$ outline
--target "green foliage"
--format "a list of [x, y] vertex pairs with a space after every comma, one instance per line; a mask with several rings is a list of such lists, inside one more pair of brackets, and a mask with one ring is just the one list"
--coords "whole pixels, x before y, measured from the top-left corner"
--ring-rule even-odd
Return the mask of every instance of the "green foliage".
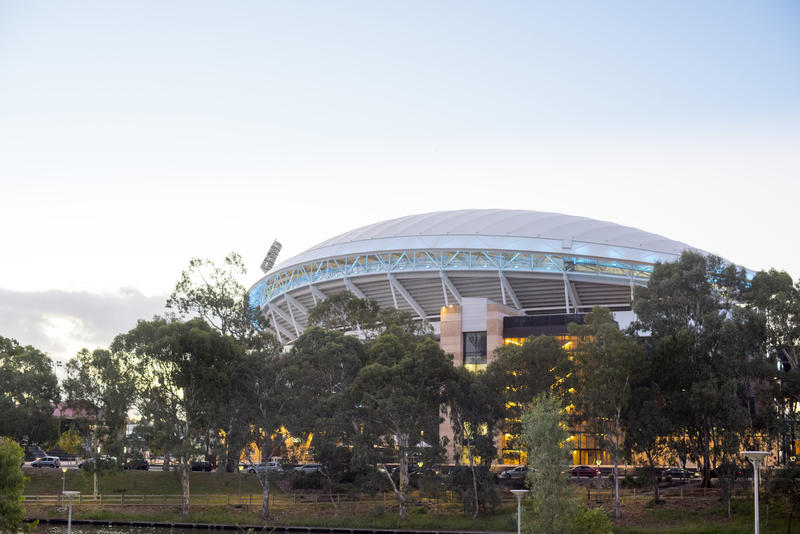
[[791, 526], [795, 513], [800, 505], [800, 466], [794, 465], [790, 465], [773, 471], [770, 475], [767, 484], [768, 495], [771, 500], [778, 501], [783, 501], [787, 523], [787, 534], [791, 534]]
[[23, 450], [17, 442], [7, 437], [0, 437], [0, 533], [16, 534], [21, 531], [31, 531], [36, 525], [26, 525], [24, 521], [25, 513], [21, 502], [25, 484], [25, 479], [21, 467], [24, 457]]
[[304, 490], [311, 489], [323, 489], [323, 477], [318, 474], [304, 474], [298, 473], [292, 478], [291, 483], [292, 489]]
[[487, 381], [491, 390], [496, 392], [500, 401], [505, 408], [504, 416], [501, 421], [501, 431], [516, 436], [521, 434], [521, 422], [522, 412], [532, 398], [556, 385], [557, 390], [563, 397], [570, 386], [569, 381], [565, 379], [572, 373], [573, 366], [567, 354], [553, 336], [528, 337], [521, 346], [510, 345], [499, 348], [494, 359], [486, 369]]
[[59, 390], [51, 359], [45, 354], [31, 346], [20, 346], [17, 341], [0, 336], [0, 428], [4, 434], [23, 444], [42, 444], [54, 442], [57, 438], [57, 425], [52, 416], [53, 411], [60, 399]]
[[748, 285], [744, 272], [716, 257], [684, 252], [678, 262], [656, 265], [647, 287], [637, 288], [634, 309], [638, 317], [637, 330], [650, 333], [650, 390], [658, 395], [665, 409], [664, 415], [669, 424], [670, 435], [686, 438], [670, 442], [681, 446], [675, 452], [685, 452], [704, 467], [704, 484], [708, 485], [710, 467], [737, 453], [743, 444], [741, 439], [769, 429], [768, 418], [775, 414], [766, 408], [754, 414], [755, 399], [751, 398], [751, 383], [766, 383], [773, 373], [769, 362], [763, 358], [765, 337], [763, 317], [751, 307], [742, 306]]
[[573, 500], [568, 474], [570, 451], [564, 410], [560, 398], [551, 392], [537, 394], [522, 417], [523, 436], [528, 448], [528, 463], [530, 467], [528, 482], [531, 492], [531, 498], [528, 502], [534, 513], [534, 530], [557, 534], [571, 533], [579, 505]]
[[612, 530], [612, 523], [604, 509], [600, 508], [591, 508], [584, 506], [580, 506], [578, 512], [573, 528], [573, 534], [611, 534]]

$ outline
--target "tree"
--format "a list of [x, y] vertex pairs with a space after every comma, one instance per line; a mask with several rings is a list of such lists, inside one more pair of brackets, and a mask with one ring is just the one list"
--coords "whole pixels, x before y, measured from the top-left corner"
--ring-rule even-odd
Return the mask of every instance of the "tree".
[[98, 477], [105, 470], [117, 468], [100, 457], [100, 445], [104, 453], [121, 459], [124, 446], [125, 428], [128, 412], [135, 400], [136, 390], [132, 374], [124, 359], [107, 350], [99, 349], [90, 352], [83, 348], [66, 366], [67, 376], [63, 384], [67, 405], [89, 418], [90, 445], [87, 451], [93, 459], [88, 465], [93, 477], [93, 494], [98, 495]]
[[431, 333], [430, 327], [426, 322], [414, 320], [412, 314], [392, 308], [381, 309], [377, 302], [371, 299], [361, 299], [349, 292], [344, 291], [329, 296], [309, 311], [308, 324], [343, 333], [356, 333], [361, 338], [368, 342], [372, 341], [388, 328], [393, 327], [398, 328], [406, 335], [422, 337]]
[[763, 374], [769, 366], [763, 365], [764, 343], [763, 322], [755, 310], [741, 305], [747, 282], [744, 272], [716, 257], [684, 252], [678, 262], [657, 264], [647, 286], [637, 288], [633, 306], [638, 318], [635, 330], [650, 333], [643, 341], [651, 345], [653, 373], [667, 409], [672, 434], [685, 436], [691, 447], [691, 456], [703, 466], [703, 486], [709, 485], [711, 467], [726, 456], [737, 452], [739, 444], [735, 438], [757, 435], [753, 386], [769, 378]]
[[0, 533], [16, 534], [20, 532], [31, 532], [36, 526], [36, 522], [27, 525], [24, 521], [25, 513], [22, 503], [22, 498], [24, 490], [25, 477], [21, 468], [24, 456], [23, 450], [18, 443], [8, 437], [0, 437]]
[[48, 356], [32, 346], [21, 346], [14, 340], [0, 336], [0, 429], [2, 433], [23, 444], [54, 442], [57, 438], [57, 426], [52, 414], [60, 399], [58, 384], [51, 360]]
[[[266, 329], [266, 319], [250, 303], [246, 288], [240, 281], [248, 272], [239, 254], [231, 252], [220, 266], [210, 260], [195, 258], [190, 261], [189, 268], [181, 273], [180, 278], [167, 302], [167, 307], [176, 310], [181, 317], [199, 316], [220, 333], [232, 337], [244, 347], [247, 353], [260, 357], [269, 357], [280, 352], [282, 346]], [[229, 473], [235, 470], [239, 458], [250, 436], [248, 416], [248, 389], [244, 387], [232, 387], [227, 395], [216, 404], [214, 413], [209, 413], [205, 421], [207, 425], [207, 442], [216, 437], [220, 428], [225, 435], [220, 445], [225, 457], [225, 468]], [[246, 378], [248, 373], [246, 363], [241, 360], [226, 361], [224, 370], [233, 382]]]
[[521, 434], [521, 417], [530, 400], [540, 393], [554, 388], [563, 398], [569, 388], [573, 365], [566, 352], [554, 337], [544, 335], [527, 338], [521, 346], [510, 345], [501, 347], [496, 351], [495, 359], [487, 367], [486, 378], [491, 388], [499, 394], [499, 399], [506, 408], [501, 423], [501, 432], [517, 436]]
[[137, 408], [140, 414], [152, 427], [156, 440], [164, 451], [179, 459], [183, 494], [182, 515], [189, 515], [189, 476], [191, 460], [197, 457], [206, 432], [209, 407], [218, 402], [218, 398], [227, 394], [231, 387], [228, 375], [223, 371], [226, 362], [242, 357], [242, 347], [231, 338], [222, 335], [200, 319], [183, 322], [155, 318], [151, 321], [140, 321], [134, 329], [116, 338], [111, 350], [127, 353], [135, 373], [138, 396]]
[[393, 450], [399, 466], [398, 484], [385, 472], [398, 499], [400, 518], [407, 519], [408, 475], [409, 457], [422, 439], [423, 432], [435, 429], [441, 420], [439, 413], [444, 400], [445, 385], [451, 380], [453, 372], [452, 362], [433, 339], [426, 338], [421, 341], [409, 336], [405, 336], [397, 329], [390, 328], [376, 339], [370, 347], [369, 363], [360, 370], [352, 386], [352, 394], [356, 404], [362, 408], [363, 424], [373, 436], [384, 436], [385, 445]]
[[[670, 447], [670, 434], [672, 428], [665, 409], [663, 396], [661, 396], [654, 378], [650, 374], [649, 363], [645, 361], [643, 367], [633, 381], [629, 401], [622, 414], [622, 422], [625, 434], [625, 445], [629, 451], [644, 458], [643, 462], [647, 467], [644, 471], [650, 479], [654, 493], [654, 502], [660, 502], [657, 466]], [[682, 435], [672, 437], [679, 441], [673, 445], [677, 451], [684, 442]], [[685, 469], [686, 455], [677, 454], [682, 460], [681, 466]]]
[[293, 344], [292, 351], [283, 359], [286, 385], [286, 397], [289, 404], [288, 413], [283, 419], [285, 427], [295, 436], [308, 436], [314, 434], [310, 444], [315, 458], [324, 468], [324, 474], [330, 490], [332, 483], [331, 472], [342, 467], [342, 447], [352, 446], [359, 453], [363, 448], [363, 430], [360, 423], [358, 407], [352, 395], [351, 386], [367, 360], [366, 348], [359, 339], [334, 331], [313, 327], [302, 334]]
[[595, 427], [613, 457], [615, 492], [615, 518], [620, 519], [619, 478], [618, 464], [623, 450], [623, 435], [622, 422], [624, 410], [630, 405], [631, 383], [643, 365], [644, 351], [636, 340], [620, 331], [611, 313], [607, 308], [596, 307], [585, 317], [586, 325], [569, 324], [569, 333], [580, 338], [576, 353], [577, 371], [575, 378], [579, 413], [591, 426]]
[[568, 475], [569, 464], [571, 453], [569, 445], [566, 414], [561, 400], [553, 391], [538, 394], [529, 405], [523, 416], [523, 437], [528, 449], [528, 463], [530, 467], [528, 479], [531, 490], [530, 508], [534, 511], [535, 522], [533, 530], [555, 534], [599, 533], [611, 533], [611, 523], [605, 515], [579, 505], [574, 499]]
[[447, 386], [448, 412], [454, 433], [454, 444], [457, 459], [461, 458], [461, 452], [466, 450], [472, 485], [471, 498], [472, 519], [477, 518], [481, 502], [480, 496], [486, 491], [479, 491], [479, 483], [489, 484], [491, 480], [480, 476], [480, 470], [476, 470], [476, 458], [480, 460], [480, 464], [488, 468], [497, 453], [494, 443], [496, 432], [496, 426], [502, 415], [504, 407], [500, 397], [489, 382], [488, 377], [485, 373], [473, 373], [462, 367], [454, 369], [453, 378]]
[[767, 485], [768, 495], [775, 500], [784, 500], [785, 512], [787, 520], [787, 528], [786, 533], [791, 534], [792, 530], [791, 527], [793, 517], [797, 508], [800, 504], [800, 466], [792, 465], [775, 470], [770, 474]]
[[780, 406], [779, 430], [783, 437], [782, 441], [783, 461], [794, 454], [792, 445], [797, 438], [798, 414], [797, 407], [800, 402], [800, 281], [793, 283], [792, 278], [787, 273], [773, 270], [757, 273], [745, 294], [747, 301], [765, 316], [768, 349], [779, 359], [779, 371], [776, 377], [776, 387], [773, 393]]

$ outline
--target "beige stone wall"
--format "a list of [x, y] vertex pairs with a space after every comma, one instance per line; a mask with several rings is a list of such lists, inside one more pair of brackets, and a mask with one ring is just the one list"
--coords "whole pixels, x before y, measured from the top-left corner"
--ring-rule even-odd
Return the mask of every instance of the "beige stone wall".
[[517, 316], [525, 314], [522, 311], [497, 303], [489, 301], [487, 305], [487, 323], [486, 327], [487, 333], [487, 363], [491, 363], [494, 358], [494, 351], [503, 345], [503, 318], [509, 316]]
[[453, 362], [454, 366], [459, 367], [463, 365], [463, 352], [462, 339], [461, 316], [461, 307], [457, 305], [452, 305], [441, 308], [440, 330], [440, 346], [445, 353], [453, 354]]

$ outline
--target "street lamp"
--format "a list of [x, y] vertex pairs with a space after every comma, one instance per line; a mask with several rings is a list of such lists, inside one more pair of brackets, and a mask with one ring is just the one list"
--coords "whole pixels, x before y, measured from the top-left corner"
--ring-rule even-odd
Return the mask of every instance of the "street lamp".
[[81, 493], [78, 491], [64, 491], [63, 493], [69, 500], [68, 529], [67, 534], [71, 534], [71, 524], [72, 506], [73, 498]]
[[67, 467], [62, 467], [61, 470], [63, 474], [62, 475], [62, 494], [64, 493], [65, 489], [65, 476], [67, 471]]
[[521, 501], [524, 495], [529, 492], [529, 490], [523, 489], [512, 489], [511, 492], [516, 497], [518, 506], [517, 509], [517, 534], [521, 534]]
[[743, 454], [753, 464], [754, 470], [754, 475], [753, 479], [754, 483], [754, 516], [755, 534], [760, 534], [759, 517], [759, 467], [762, 462], [770, 453], [766, 451], [744, 451]]
[[241, 473], [243, 469], [244, 466], [240, 463], [238, 463], [238, 500], [237, 506], [241, 506], [242, 501], [241, 496]]
[[597, 468], [598, 478], [602, 478], [601, 477], [600, 469], [599, 469], [602, 462], [600, 458], [597, 458], [595, 463], [596, 463]]

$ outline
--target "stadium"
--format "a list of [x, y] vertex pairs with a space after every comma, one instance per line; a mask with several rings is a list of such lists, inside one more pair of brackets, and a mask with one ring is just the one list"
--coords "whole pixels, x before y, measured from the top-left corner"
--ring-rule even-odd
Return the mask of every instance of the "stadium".
[[[583, 314], [598, 304], [612, 310], [621, 326], [627, 325], [633, 317], [631, 303], [635, 286], [646, 285], [656, 263], [676, 261], [685, 249], [707, 254], [686, 244], [630, 227], [583, 217], [536, 211], [490, 209], [446, 211], [414, 215], [379, 222], [333, 237], [273, 267], [248, 291], [251, 304], [263, 312], [281, 343], [289, 344], [306, 330], [309, 309], [329, 295], [343, 291], [377, 301], [381, 307], [395, 307], [431, 324], [442, 348], [454, 356], [454, 365], [479, 369], [491, 362], [493, 350], [505, 344], [520, 344], [527, 336], [543, 334], [560, 336], [568, 349], [567, 323], [583, 321]], [[608, 460], [593, 438], [579, 434], [575, 438], [574, 463], [592, 463]], [[500, 444], [506, 462], [519, 461], [519, 452], [504, 444], [512, 438], [506, 435]]]
[[485, 298], [528, 315], [571, 314], [587, 311], [594, 305], [604, 305], [615, 311], [629, 311], [634, 286], [646, 284], [656, 262], [676, 261], [683, 250], [698, 250], [686, 244], [634, 228], [588, 218], [545, 212], [497, 209], [446, 211], [408, 216], [372, 224], [331, 238], [276, 266], [249, 290], [250, 300], [270, 319], [276, 335], [287, 344], [305, 331], [308, 309], [330, 294], [345, 291], [376, 300], [382, 307], [393, 307], [407, 311], [435, 326], [441, 321], [442, 308], [462, 304], [465, 298]]

